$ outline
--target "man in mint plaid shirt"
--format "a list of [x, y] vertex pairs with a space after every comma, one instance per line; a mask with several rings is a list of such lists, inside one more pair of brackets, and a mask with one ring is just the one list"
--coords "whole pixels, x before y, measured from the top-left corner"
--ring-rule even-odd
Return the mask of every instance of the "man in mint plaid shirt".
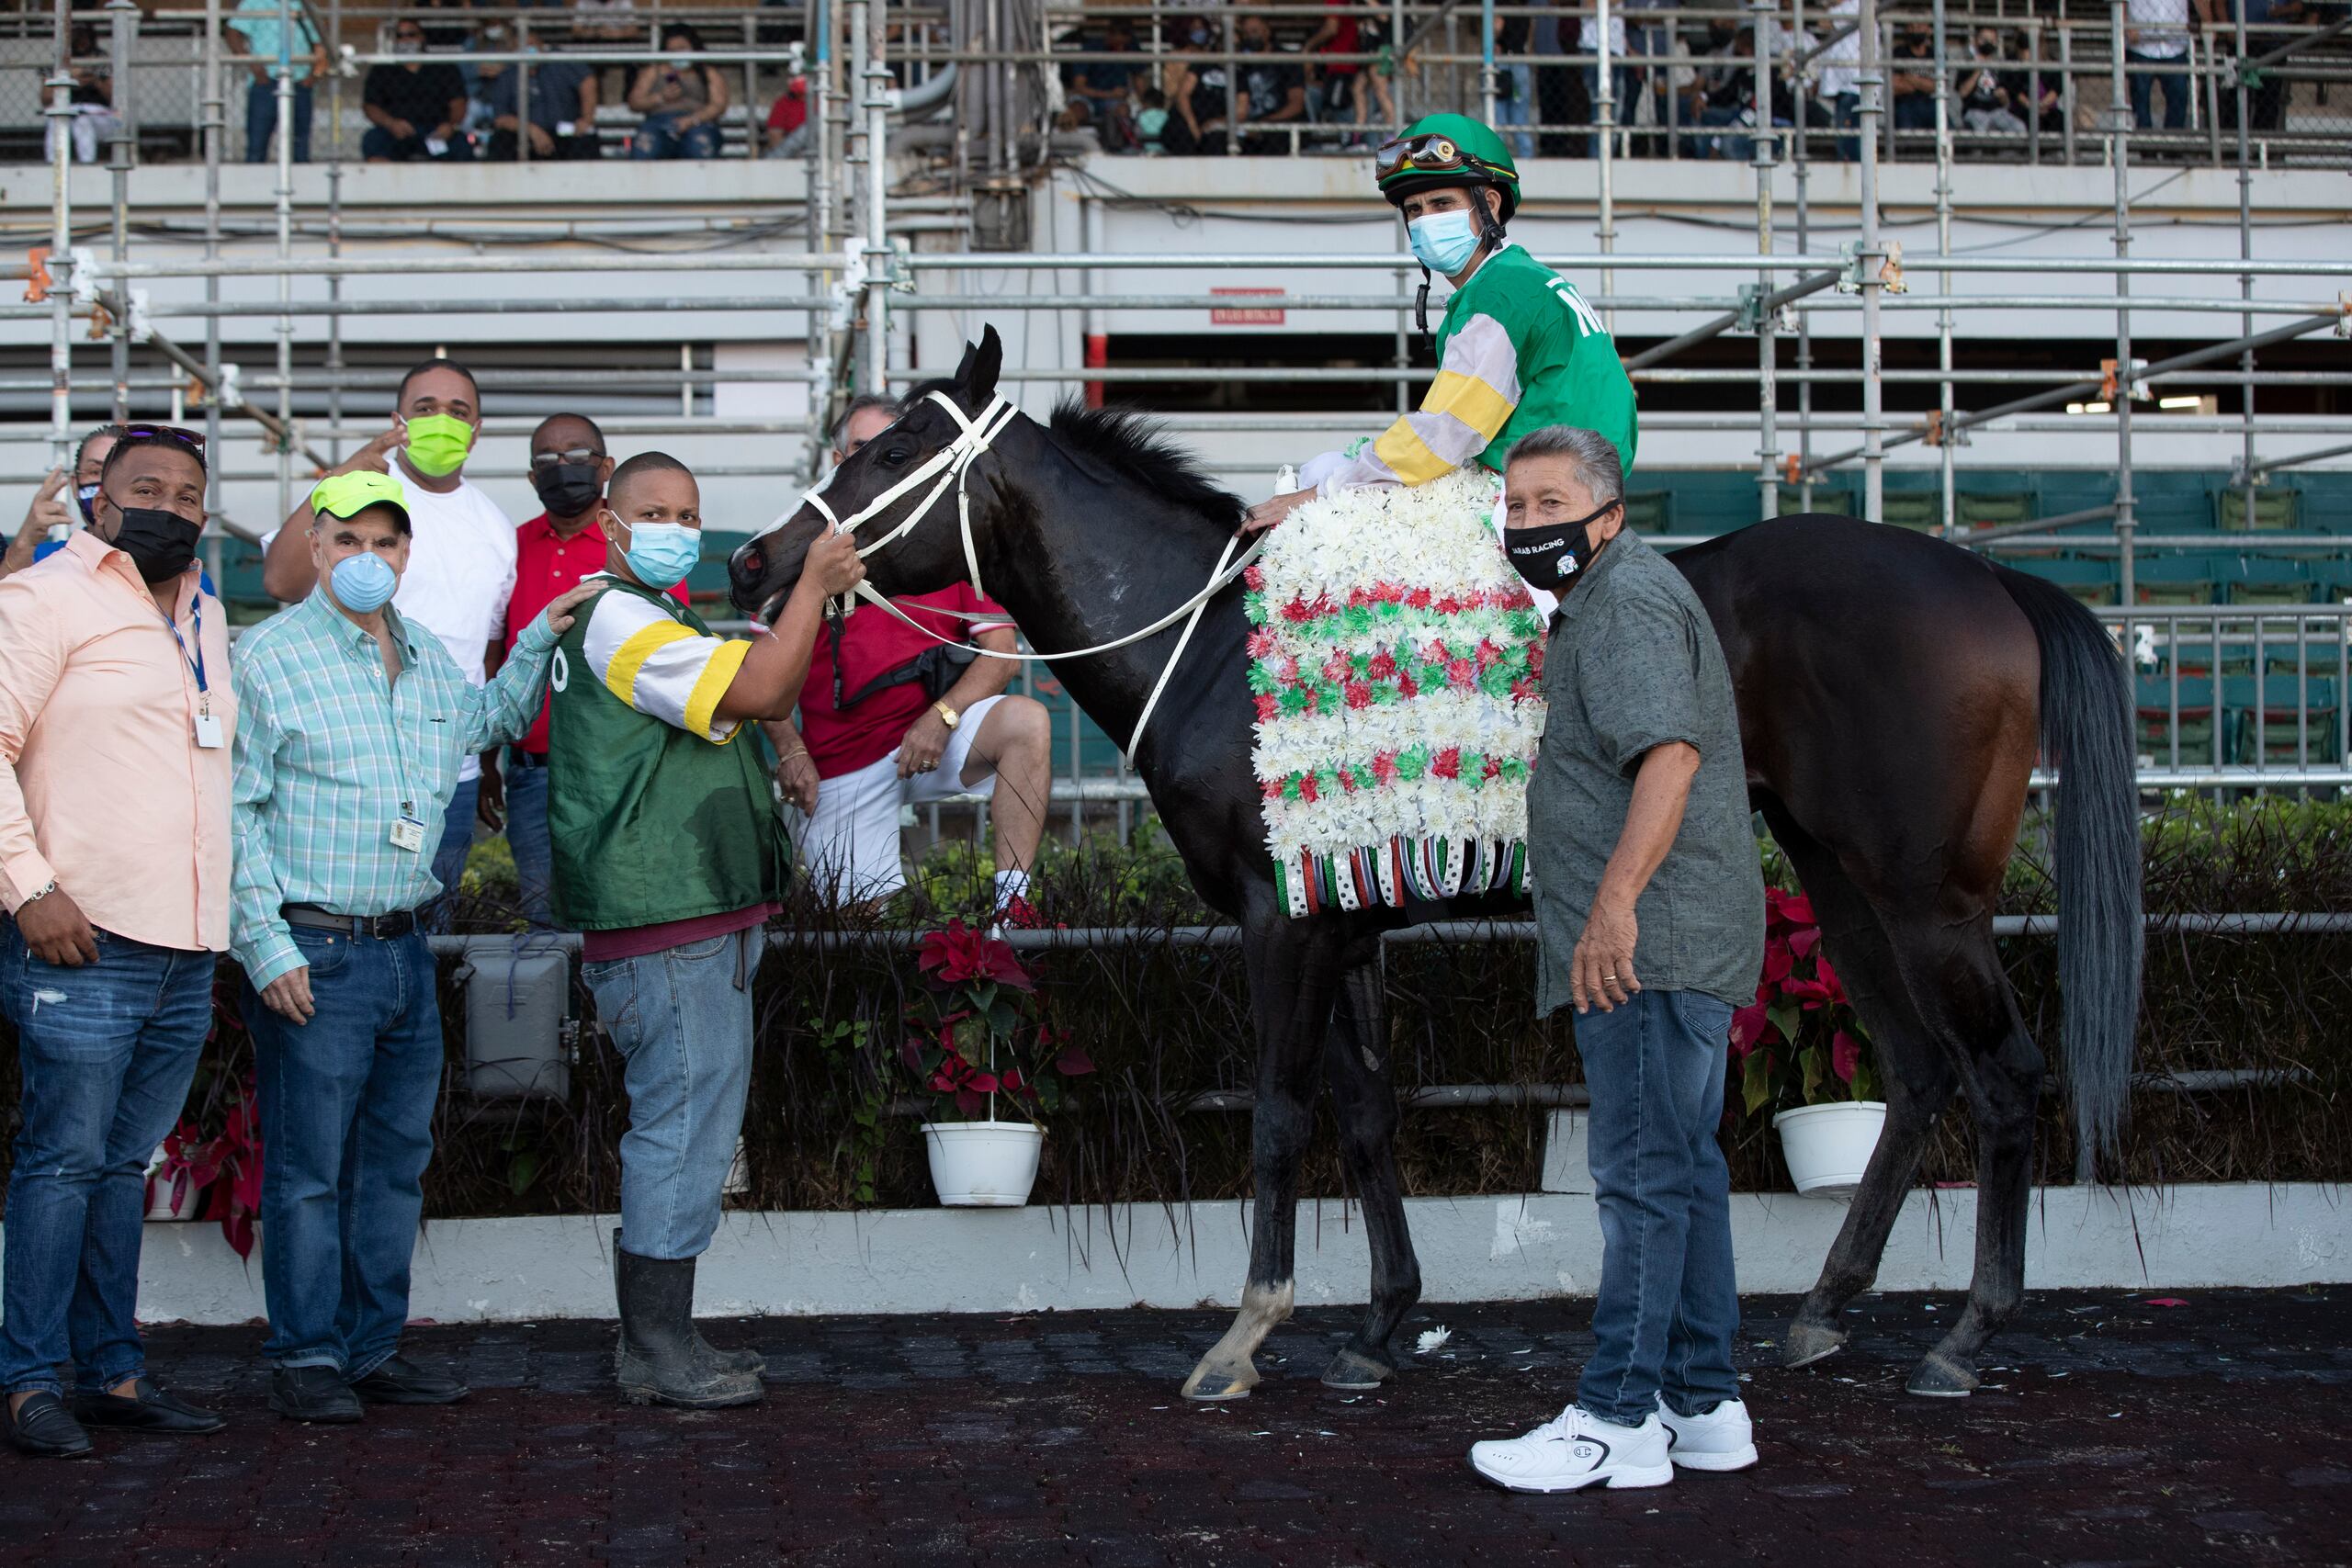
[[325, 479], [313, 491], [315, 590], [238, 642], [232, 674], [243, 712], [233, 750], [231, 947], [250, 980], [243, 1009], [254, 1036], [266, 1162], [262, 1211], [272, 1409], [300, 1421], [357, 1421], [361, 1402], [438, 1404], [465, 1397], [465, 1385], [395, 1354], [406, 1316], [410, 1263], [443, 1056], [434, 962], [414, 911], [440, 892], [431, 856], [464, 757], [518, 739], [537, 717], [551, 651], [589, 588], [566, 592], [514, 640], [506, 663], [487, 687], [472, 687], [430, 630], [402, 618], [389, 604], [408, 558], [412, 529], [400, 480], [363, 470]]

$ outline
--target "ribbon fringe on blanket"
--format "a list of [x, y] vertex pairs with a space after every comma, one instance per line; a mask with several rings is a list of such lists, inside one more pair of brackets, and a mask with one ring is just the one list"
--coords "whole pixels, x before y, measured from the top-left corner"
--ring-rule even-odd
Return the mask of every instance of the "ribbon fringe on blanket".
[[1542, 729], [1542, 618], [1502, 552], [1489, 518], [1498, 494], [1495, 477], [1475, 469], [1409, 489], [1359, 489], [1313, 502], [1291, 513], [1245, 577], [1256, 725], [1252, 752], [1280, 892], [1292, 916], [1526, 889], [1525, 793]]

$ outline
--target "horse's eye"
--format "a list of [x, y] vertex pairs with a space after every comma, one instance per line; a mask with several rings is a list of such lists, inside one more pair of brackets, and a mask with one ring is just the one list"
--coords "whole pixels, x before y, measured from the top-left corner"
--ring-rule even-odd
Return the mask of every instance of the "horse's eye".
[[884, 449], [881, 455], [881, 460], [884, 465], [893, 467], [901, 466], [910, 460], [912, 452], [906, 446], [899, 444], [893, 444]]

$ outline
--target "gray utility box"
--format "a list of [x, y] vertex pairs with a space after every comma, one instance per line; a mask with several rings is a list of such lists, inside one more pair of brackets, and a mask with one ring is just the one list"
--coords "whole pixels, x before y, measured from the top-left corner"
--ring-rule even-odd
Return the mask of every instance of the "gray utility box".
[[468, 1026], [467, 1089], [475, 1097], [492, 1099], [568, 1098], [570, 1083], [570, 1027], [571, 976], [569, 954], [528, 935], [507, 941], [476, 938], [469, 942], [464, 974]]

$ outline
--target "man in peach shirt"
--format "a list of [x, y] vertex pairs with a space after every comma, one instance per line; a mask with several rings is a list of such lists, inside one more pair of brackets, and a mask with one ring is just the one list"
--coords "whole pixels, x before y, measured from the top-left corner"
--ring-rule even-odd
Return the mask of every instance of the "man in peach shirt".
[[[183, 1435], [219, 1430], [220, 1417], [171, 1398], [148, 1377], [134, 1316], [148, 1159], [180, 1115], [210, 1021], [215, 955], [229, 945], [231, 744], [235, 716], [223, 610], [201, 587], [193, 553], [205, 519], [202, 437], [166, 427], [132, 424], [106, 461], [90, 526], [49, 558], [0, 582], [0, 903], [14, 918], [0, 931], [0, 1006], [18, 1030], [22, 1118], [7, 1193], [0, 1321], [1, 1430], [26, 1454], [67, 1458], [90, 1451], [89, 1427]], [[76, 1378], [70, 1409], [58, 1367], [70, 1359]]]

